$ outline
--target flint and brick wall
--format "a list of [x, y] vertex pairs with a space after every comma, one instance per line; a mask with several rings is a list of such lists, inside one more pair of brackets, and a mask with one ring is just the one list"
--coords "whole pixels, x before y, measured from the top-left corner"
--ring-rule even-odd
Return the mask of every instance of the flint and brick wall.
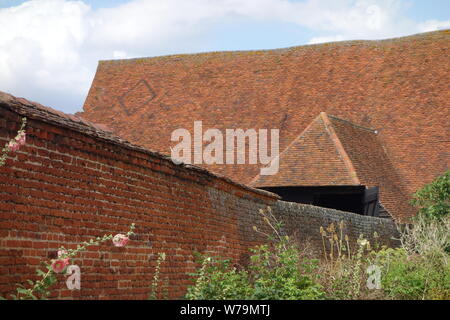
[[[281, 201], [277, 201], [272, 207], [273, 212], [276, 217], [284, 223], [285, 232], [290, 235], [294, 236], [297, 241], [309, 244], [311, 249], [321, 256], [323, 251], [322, 236], [320, 232], [320, 226], [326, 230], [333, 223], [339, 236], [339, 224], [343, 222], [343, 235], [347, 235], [352, 240], [350, 245], [355, 245], [358, 238], [361, 235], [373, 244], [386, 245], [392, 247], [398, 246], [399, 235], [395, 223], [389, 219], [370, 217], [342, 211], [302, 204]], [[326, 241], [327, 250], [330, 248]]]
[[161, 267], [162, 285], [172, 299], [182, 297], [190, 280], [188, 273], [193, 272], [196, 267], [194, 252], [217, 251], [240, 263], [245, 262], [248, 248], [264, 240], [252, 227], [265, 228], [258, 212], [259, 207], [273, 206], [276, 213], [286, 222], [289, 230], [316, 237], [321, 223], [346, 219], [354, 233], [376, 230], [382, 235], [384, 229], [388, 238], [393, 224], [375, 219], [311, 207], [279, 202], [275, 195], [240, 185], [201, 169], [176, 165], [162, 156], [130, 145], [77, 130], [65, 125], [70, 119], [61, 121], [57, 115], [51, 115], [47, 121], [22, 108], [18, 111], [0, 103], [0, 144], [2, 145], [15, 136], [22, 116], [27, 115], [27, 144], [9, 157], [4, 167], [0, 167], [0, 296], [13, 293], [17, 283], [23, 283], [33, 275], [40, 261], [55, 258], [58, 247], [75, 248], [78, 243], [99, 236], [127, 232], [131, 222], [136, 224], [136, 234], [125, 248], [116, 248], [110, 243], [90, 248], [73, 261], [81, 267], [81, 290], [70, 291], [65, 288], [65, 276], [61, 275], [51, 298], [116, 299], [144, 299], [148, 296], [158, 253], [164, 252], [168, 257]]

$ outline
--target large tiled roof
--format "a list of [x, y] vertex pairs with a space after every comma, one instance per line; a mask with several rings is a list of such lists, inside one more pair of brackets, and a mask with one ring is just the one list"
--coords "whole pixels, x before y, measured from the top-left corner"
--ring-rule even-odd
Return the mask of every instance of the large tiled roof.
[[278, 174], [269, 176], [257, 175], [250, 184], [256, 187], [312, 186], [329, 186], [364, 185], [368, 187], [380, 186], [380, 201], [390, 214], [397, 218], [401, 219], [410, 215], [415, 211], [409, 204], [406, 189], [382, 146], [378, 140], [376, 131], [327, 114], [323, 112], [280, 154], [278, 161], [280, 166]]
[[[378, 131], [377, 138], [409, 195], [449, 168], [450, 72], [450, 30], [446, 30], [401, 38], [379, 41], [354, 41], [296, 47], [276, 50], [236, 52], [221, 52], [111, 61], [101, 61], [84, 106], [83, 117], [94, 122], [104, 123], [120, 136], [137, 144], [166, 154], [170, 153], [172, 130], [185, 128], [193, 132], [193, 120], [202, 120], [204, 128], [215, 128], [224, 131], [229, 128], [280, 129], [280, 151], [284, 149], [298, 137], [321, 111]], [[209, 169], [247, 184], [259, 173], [258, 165], [213, 165]], [[340, 170], [348, 169], [336, 162]]]

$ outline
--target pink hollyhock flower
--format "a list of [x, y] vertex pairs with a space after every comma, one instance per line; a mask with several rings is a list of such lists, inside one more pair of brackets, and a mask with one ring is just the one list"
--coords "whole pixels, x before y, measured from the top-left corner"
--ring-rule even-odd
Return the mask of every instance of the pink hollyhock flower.
[[112, 240], [114, 245], [117, 247], [123, 247], [127, 245], [129, 241], [129, 239], [126, 235], [120, 234], [118, 234], [114, 236]]
[[8, 149], [9, 148], [11, 152], [15, 152], [20, 149], [20, 144], [15, 141], [10, 141], [8, 145]]
[[68, 253], [66, 250], [58, 250], [57, 254], [58, 258], [62, 258], [66, 256]]
[[26, 135], [25, 131], [22, 131], [16, 138], [17, 143], [21, 146], [25, 144], [26, 140]]
[[53, 261], [51, 266], [53, 271], [56, 273], [60, 273], [64, 271], [64, 270], [69, 264], [70, 263], [68, 258], [64, 258], [66, 259], [61, 259], [55, 260]]

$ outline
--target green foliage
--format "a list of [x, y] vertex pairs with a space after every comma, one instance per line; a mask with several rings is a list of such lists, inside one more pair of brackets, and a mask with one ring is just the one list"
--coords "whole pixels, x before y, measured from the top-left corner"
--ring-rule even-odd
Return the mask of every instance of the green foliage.
[[230, 260], [210, 257], [205, 256], [201, 258], [201, 266], [198, 271], [191, 275], [196, 279], [194, 286], [189, 287], [186, 296], [187, 299], [192, 300], [197, 300], [201, 299], [206, 300], [241, 300], [248, 299], [252, 293], [252, 289], [250, 285], [248, 272], [244, 270], [239, 271], [230, 265]]
[[431, 183], [425, 186], [414, 194], [414, 199], [412, 200], [412, 204], [419, 208], [420, 213], [430, 217], [436, 217], [440, 218], [449, 215], [450, 211], [450, 169], [441, 176], [437, 178]]
[[230, 260], [222, 259], [215, 257], [205, 257], [202, 262], [202, 266], [194, 275], [196, 280], [195, 285], [188, 288], [187, 299], [242, 300], [268, 300], [291, 300], [320, 299], [324, 297], [321, 286], [316, 283], [312, 275], [317, 266], [317, 260], [300, 260], [298, 249], [294, 246], [289, 244], [285, 243], [279, 243], [272, 245], [262, 245], [250, 250], [254, 253], [250, 258], [250, 265], [245, 269], [239, 270], [231, 265]]
[[450, 298], [450, 269], [448, 263], [446, 264], [441, 260], [432, 260], [418, 254], [413, 256], [408, 255], [407, 251], [402, 248], [392, 249], [382, 250], [377, 253], [377, 259], [380, 266], [382, 266], [382, 287], [387, 298], [394, 299], [444, 299], [446, 300]]
[[[263, 215], [263, 219], [273, 230], [275, 235], [268, 235], [269, 244], [261, 245], [251, 250], [250, 264], [245, 269], [239, 270], [231, 265], [230, 261], [214, 257], [204, 257], [201, 262], [201, 266], [195, 274], [195, 284], [188, 288], [187, 299], [234, 299], [238, 300], [255, 299], [263, 300], [268, 299], [320, 299], [325, 296], [321, 286], [315, 282], [316, 278], [313, 274], [317, 267], [317, 260], [301, 259], [301, 253], [297, 246], [293, 244], [287, 236], [283, 236], [281, 230], [282, 224], [276, 220], [269, 209], [266, 211], [259, 211]], [[262, 233], [255, 226], [254, 231]]]
[[249, 268], [251, 272], [253, 291], [252, 299], [291, 300], [320, 299], [324, 297], [324, 293], [321, 286], [316, 283], [313, 273], [317, 266], [317, 260], [305, 259], [300, 259], [300, 254], [299, 250], [294, 244], [290, 243], [288, 236], [272, 245], [262, 245], [252, 250], [251, 262]]
[[442, 299], [446, 300], [450, 299], [450, 267], [448, 259], [449, 235], [449, 225], [450, 221], [449, 217], [442, 217], [438, 219], [429, 215], [420, 214], [415, 218], [413, 227], [407, 227], [400, 230], [401, 234], [401, 247], [396, 249], [388, 248], [384, 248], [372, 254], [374, 257], [374, 263], [382, 268], [382, 285], [383, 291], [387, 298], [394, 299]]

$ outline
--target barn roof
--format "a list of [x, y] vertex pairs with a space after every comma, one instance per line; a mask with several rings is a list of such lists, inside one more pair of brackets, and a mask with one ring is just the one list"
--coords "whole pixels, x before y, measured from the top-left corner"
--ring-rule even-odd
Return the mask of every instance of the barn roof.
[[[353, 123], [376, 130], [379, 144], [397, 175], [394, 180], [400, 180], [405, 189], [405, 193], [410, 194], [450, 168], [449, 140], [450, 96], [450, 58], [450, 30], [445, 30], [401, 38], [378, 41], [353, 41], [313, 45], [274, 50], [209, 53], [111, 61], [101, 61], [84, 106], [83, 117], [94, 122], [106, 124], [118, 135], [136, 144], [170, 155], [171, 131], [183, 127], [192, 132], [194, 120], [202, 120], [204, 128], [231, 129], [280, 129], [280, 150], [286, 149], [322, 111]], [[224, 175], [242, 183], [249, 184], [259, 172], [259, 165], [207, 165], [208, 169]], [[381, 188], [392, 178], [383, 175]], [[350, 145], [346, 152], [352, 153]]]

